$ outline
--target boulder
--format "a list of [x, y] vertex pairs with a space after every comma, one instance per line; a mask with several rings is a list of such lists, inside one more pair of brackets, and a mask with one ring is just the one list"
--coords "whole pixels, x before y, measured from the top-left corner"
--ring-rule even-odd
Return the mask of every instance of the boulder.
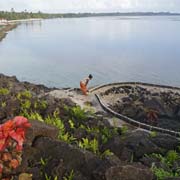
[[158, 153], [162, 153], [162, 149], [155, 144], [152, 140], [153, 138], [152, 139], [149, 135], [149, 133], [143, 131], [137, 130], [139, 131], [135, 131], [126, 134], [122, 137], [117, 136], [112, 138], [107, 144], [105, 144], [103, 148], [105, 149], [109, 149], [122, 160], [130, 161], [132, 158], [133, 156], [133, 160], [137, 161], [138, 160], [144, 156], [144, 154]]
[[[40, 159], [43, 154], [43, 159], [49, 159], [49, 160], [46, 171], [49, 176], [53, 174], [51, 173], [56, 171], [58, 174], [55, 174], [59, 177], [62, 177], [62, 171], [57, 171], [57, 167], [57, 166], [61, 165], [61, 169], [65, 168], [64, 169], [65, 171], [69, 171], [73, 170], [76, 172], [80, 172], [80, 174], [84, 177], [91, 177], [92, 173], [96, 168], [102, 164], [102, 160], [100, 159], [92, 153], [87, 151], [82, 150], [78, 148], [68, 144], [64, 142], [52, 140], [48, 138], [42, 137], [43, 138], [38, 138], [34, 144], [34, 148], [37, 150], [36, 159]], [[54, 163], [56, 159], [56, 161], [62, 161], [60, 162]]]
[[55, 126], [44, 124], [46, 123], [35, 120], [29, 120], [29, 122], [30, 122], [32, 126], [28, 129], [26, 136], [26, 145], [31, 146], [33, 145], [33, 143], [37, 138], [42, 137], [48, 137], [53, 139], [57, 139], [59, 131]]
[[106, 180], [122, 180], [120, 179], [125, 180], [151, 180], [153, 179], [153, 175], [151, 171], [143, 166], [142, 165], [138, 167], [139, 166], [131, 165], [127, 165], [123, 166], [117, 167], [112, 167], [107, 170], [106, 173]]
[[144, 101], [144, 106], [149, 109], [152, 109], [157, 110], [160, 115], [162, 115], [166, 114], [166, 113], [163, 102], [161, 98], [156, 98], [158, 97], [154, 98], [154, 97], [150, 99], [146, 99], [145, 103]]
[[156, 136], [152, 138], [151, 137], [151, 141], [159, 147], [167, 150], [167, 151], [169, 150], [176, 149], [178, 145], [179, 147], [180, 143], [178, 139], [172, 136], [166, 134], [162, 134], [158, 133], [157, 136]]

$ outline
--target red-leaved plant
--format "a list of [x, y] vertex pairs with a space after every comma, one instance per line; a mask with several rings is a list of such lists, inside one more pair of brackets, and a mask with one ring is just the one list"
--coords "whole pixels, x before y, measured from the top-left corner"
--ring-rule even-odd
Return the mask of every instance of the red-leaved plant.
[[21, 116], [18, 116], [11, 120], [9, 120], [3, 124], [0, 125], [0, 179], [4, 179], [2, 178], [5, 177], [7, 178], [3, 178], [7, 180], [11, 178], [9, 177], [8, 179], [8, 177], [11, 173], [11, 171], [17, 168], [21, 163], [21, 158], [24, 140], [25, 140], [25, 135], [26, 131], [31, 125], [26, 118], [25, 118]]

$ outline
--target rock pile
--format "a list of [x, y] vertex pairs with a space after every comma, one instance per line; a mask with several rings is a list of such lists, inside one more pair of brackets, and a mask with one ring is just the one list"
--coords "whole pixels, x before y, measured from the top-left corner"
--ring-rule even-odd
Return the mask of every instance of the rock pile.
[[[114, 104], [109, 103], [111, 108], [117, 112], [124, 115], [132, 118], [136, 120], [141, 122], [146, 123], [160, 127], [177, 131], [179, 131], [180, 127], [180, 92], [176, 92], [169, 90], [162, 90], [154, 88], [153, 90], [150, 90], [146, 88], [139, 86], [129, 86], [125, 85], [127, 86], [114, 87], [108, 90], [101, 94], [103, 97], [114, 94], [119, 94], [121, 98], [118, 98]], [[148, 116], [149, 115], [150, 116], [154, 114], [157, 117], [153, 123]]]

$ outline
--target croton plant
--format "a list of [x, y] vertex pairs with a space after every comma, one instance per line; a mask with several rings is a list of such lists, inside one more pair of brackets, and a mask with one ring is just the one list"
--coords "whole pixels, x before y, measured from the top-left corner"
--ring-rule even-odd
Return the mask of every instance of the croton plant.
[[25, 118], [21, 116], [18, 116], [14, 118], [14, 119], [6, 121], [5, 123], [0, 125], [0, 179], [4, 180], [8, 180], [11, 178], [10, 175], [12, 171], [18, 167], [21, 163], [21, 158], [24, 140], [25, 140], [25, 135], [26, 131], [31, 125], [26, 118]]

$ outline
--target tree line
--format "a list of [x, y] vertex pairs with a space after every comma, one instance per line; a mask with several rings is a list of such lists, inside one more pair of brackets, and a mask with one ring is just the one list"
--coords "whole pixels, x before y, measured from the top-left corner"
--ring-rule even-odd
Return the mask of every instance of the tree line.
[[13, 8], [12, 8], [10, 12], [6, 11], [0, 11], [0, 19], [3, 18], [3, 19], [12, 20], [26, 19], [37, 18], [47, 19], [48, 18], [60, 18], [65, 17], [63, 18], [81, 17], [85, 17], [102, 16], [153, 16], [162, 15], [160, 16], [167, 15], [180, 15], [179, 13], [161, 12], [156, 13], [152, 12], [134, 12], [122, 13], [118, 12], [112, 13], [70, 13], [62, 14], [62, 13], [57, 14], [43, 13], [39, 11], [40, 12], [35, 13], [31, 12], [27, 12], [27, 10], [26, 10], [22, 12], [15, 12]]
[[11, 11], [12, 12], [4, 11], [0, 11], [0, 19], [3, 18], [3, 19], [12, 20], [26, 19], [37, 18], [41, 18], [45, 19], [50, 18], [55, 18], [62, 17], [62, 15], [60, 14], [52, 14], [44, 13], [40, 12], [40, 11], [36, 13], [24, 11], [23, 12], [19, 12]]

